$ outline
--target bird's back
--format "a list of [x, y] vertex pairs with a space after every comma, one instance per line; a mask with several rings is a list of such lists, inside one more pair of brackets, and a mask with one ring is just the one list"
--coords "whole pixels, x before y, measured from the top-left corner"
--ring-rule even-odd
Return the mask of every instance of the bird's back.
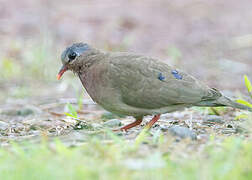
[[155, 108], [159, 108], [171, 105], [180, 104], [194, 104], [200, 101], [204, 97], [208, 96], [210, 88], [200, 82], [191, 76], [160, 61], [159, 60], [143, 56], [126, 53], [116, 53], [111, 55], [108, 59], [109, 69], [110, 67], [109, 74], [110, 84], [115, 88], [120, 90], [121, 95], [123, 102], [136, 107], [152, 109]]

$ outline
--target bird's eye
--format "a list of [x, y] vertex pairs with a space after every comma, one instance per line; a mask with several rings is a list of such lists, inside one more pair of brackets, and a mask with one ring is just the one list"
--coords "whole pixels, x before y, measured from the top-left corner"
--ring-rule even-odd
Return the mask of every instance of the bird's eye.
[[77, 55], [74, 51], [72, 52], [68, 55], [68, 59], [70, 60], [74, 60], [76, 57]]

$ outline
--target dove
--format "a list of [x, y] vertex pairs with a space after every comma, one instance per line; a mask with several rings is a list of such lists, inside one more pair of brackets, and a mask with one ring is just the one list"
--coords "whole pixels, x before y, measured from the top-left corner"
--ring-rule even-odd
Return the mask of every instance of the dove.
[[107, 52], [99, 50], [86, 43], [76, 43], [66, 48], [61, 55], [61, 60], [63, 65], [58, 74], [57, 78], [60, 79], [64, 73], [69, 70], [76, 74], [89, 95], [95, 102], [106, 110], [116, 114], [131, 116], [135, 117], [135, 121], [118, 129], [124, 131], [141, 124], [144, 116], [153, 115], [153, 118], [147, 123], [146, 128], [149, 129], [159, 120], [161, 114], [182, 110], [193, 106], [210, 107], [226, 106], [251, 111], [252, 109], [236, 102], [227, 97], [215, 88], [211, 88], [192, 76], [179, 69], [170, 66], [166, 63], [154, 58], [126, 52]]

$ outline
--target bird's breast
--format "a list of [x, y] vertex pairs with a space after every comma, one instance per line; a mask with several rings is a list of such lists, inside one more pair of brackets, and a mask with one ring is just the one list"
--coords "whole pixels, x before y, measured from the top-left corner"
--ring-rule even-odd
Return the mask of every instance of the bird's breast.
[[99, 69], [98, 69], [95, 68], [80, 74], [79, 73], [79, 77], [83, 85], [87, 92], [93, 100], [99, 104], [103, 104], [104, 103], [104, 99], [110, 94], [109, 87], [109, 83], [106, 78], [107, 78], [106, 71]]

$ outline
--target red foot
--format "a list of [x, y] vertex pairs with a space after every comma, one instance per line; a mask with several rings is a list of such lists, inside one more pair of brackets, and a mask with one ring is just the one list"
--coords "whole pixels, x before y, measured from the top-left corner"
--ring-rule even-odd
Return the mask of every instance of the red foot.
[[143, 119], [143, 117], [140, 118], [135, 120], [134, 122], [122, 127], [118, 129], [112, 130], [115, 131], [126, 131], [131, 128], [141, 124], [141, 123]]
[[[141, 123], [143, 119], [143, 117], [140, 118], [135, 120], [134, 122], [127, 125], [121, 128], [113, 130], [114, 131], [126, 131], [131, 128], [141, 124]], [[160, 114], [156, 115], [151, 119], [153, 120], [149, 121], [145, 128], [148, 130], [149, 130], [153, 125], [154, 124], [160, 119]]]
[[153, 124], [157, 122], [160, 118], [160, 114], [156, 115], [151, 119], [153, 120], [149, 121], [145, 128], [148, 130], [153, 126]]

